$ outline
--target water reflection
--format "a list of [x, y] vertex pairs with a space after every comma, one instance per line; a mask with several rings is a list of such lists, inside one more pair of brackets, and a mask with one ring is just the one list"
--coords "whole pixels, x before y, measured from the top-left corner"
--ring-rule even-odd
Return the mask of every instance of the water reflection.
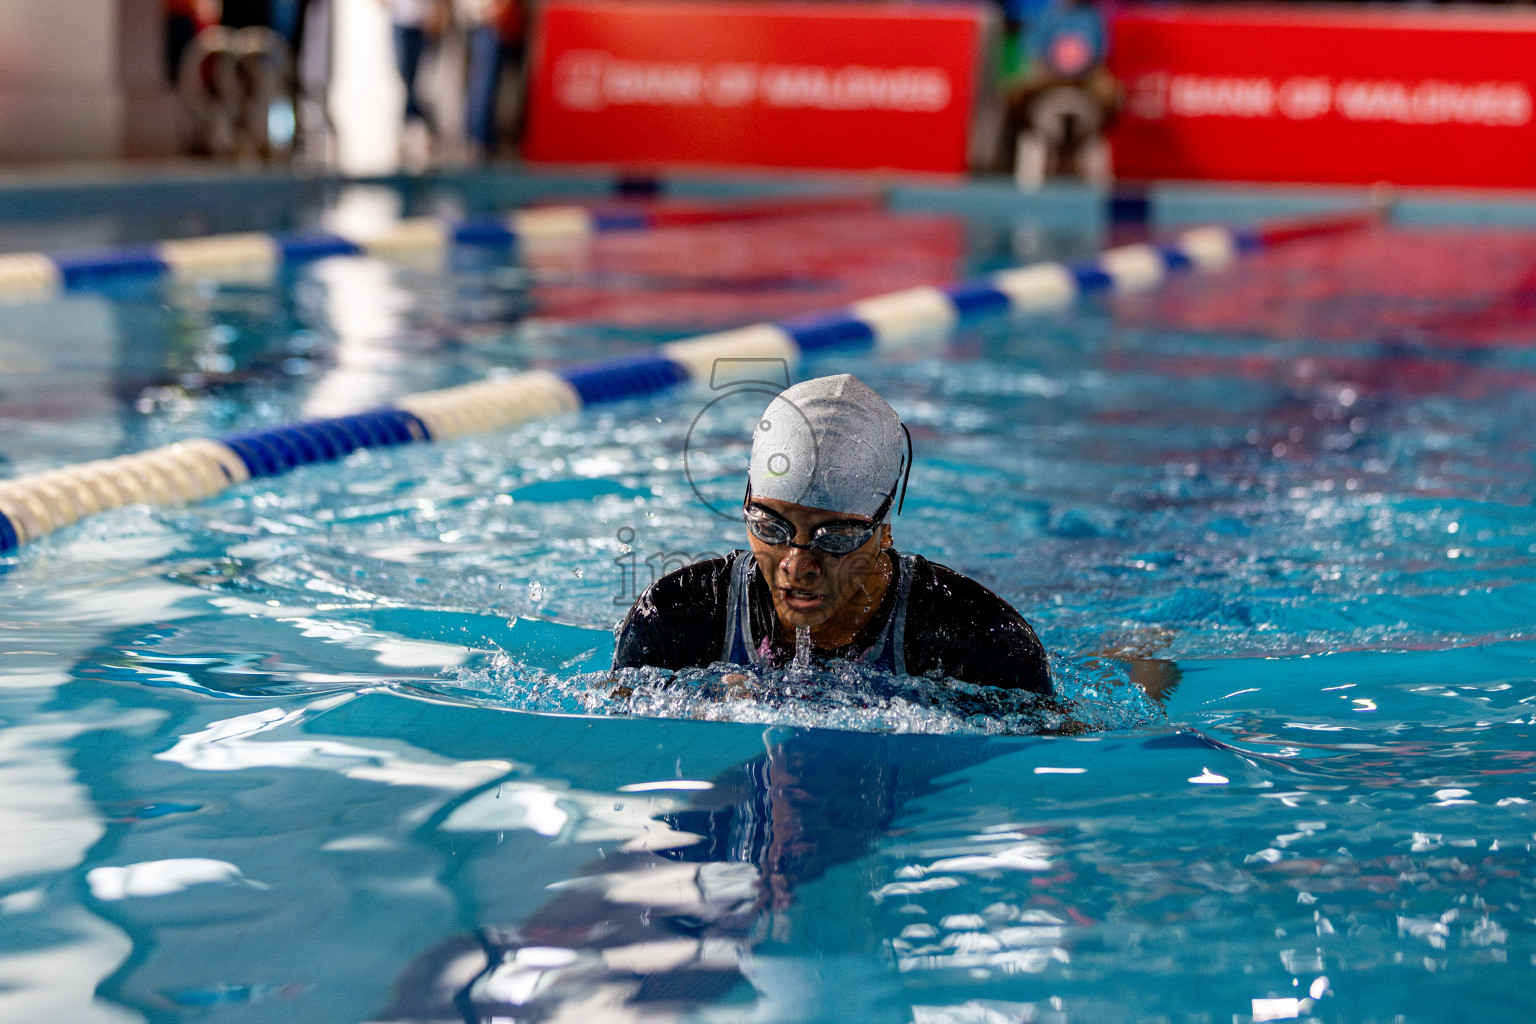
[[[1293, 662], [1190, 666], [1212, 685], [1236, 692], [1233, 674], [1252, 680], [1242, 716], [1212, 712], [1210, 732], [1159, 729], [1075, 737], [897, 736], [659, 720], [530, 716], [437, 697], [322, 692], [231, 716], [227, 697], [85, 677], [60, 710], [109, 699], [176, 711], [164, 725], [77, 759], [109, 819], [107, 835], [80, 869], [92, 910], [132, 935], [136, 951], [102, 992], [165, 1021], [277, 1002], [290, 1020], [535, 1021], [1121, 1020], [1128, 1004], [1173, 1021], [1197, 1021], [1213, 1007], [1250, 1016], [1254, 1000], [1303, 1000], [1324, 973], [1354, 1004], [1410, 1012], [1413, 978], [1487, 989], [1508, 1008], [1536, 934], [1519, 911], [1530, 903], [1530, 757], [1513, 740], [1528, 731], [1525, 699], [1474, 651], [1441, 673], [1484, 680], [1477, 694], [1411, 679], [1390, 690], [1373, 685], [1365, 655], [1331, 688]], [[1365, 688], [1433, 723], [1287, 751], [1252, 739], [1355, 719], [1344, 697]], [[1273, 696], [1290, 706], [1274, 714], [1254, 710]], [[313, 671], [295, 650], [287, 673]], [[1191, 984], [1159, 986], [1173, 972]]]
[[[553, 886], [554, 895], [527, 919], [483, 924], [476, 933], [441, 944], [405, 973], [385, 1020], [574, 1020], [599, 1013], [604, 1021], [680, 1020], [714, 1004], [753, 1002], [777, 1015], [763, 1019], [796, 1019], [787, 1008], [804, 1003], [806, 976], [762, 967], [762, 954], [795, 943], [807, 930], [825, 938], [826, 924], [803, 916], [797, 905], [801, 890], [837, 867], [865, 858], [892, 830], [904, 806], [914, 799], [937, 797], [952, 785], [941, 780], [1008, 750], [986, 739], [953, 737], [884, 737], [856, 733], [769, 731], [763, 754], [723, 772], [679, 807], [670, 799], [633, 812], [628, 795], [584, 817], [590, 823], [628, 814], [631, 829], [642, 820], [655, 822]], [[448, 805], [435, 827], [452, 830], [528, 827], [530, 795], [509, 778], [489, 785]], [[850, 917], [835, 929], [842, 941], [818, 947], [828, 957], [877, 956], [884, 942], [870, 914], [897, 891], [887, 887], [847, 908]], [[1037, 870], [1017, 860], [1037, 848], [1006, 834], [995, 849], [933, 865], [934, 871]], [[1039, 936], [1026, 923], [1005, 934], [1017, 949]], [[552, 818], [548, 827], [559, 832], [565, 821]]]

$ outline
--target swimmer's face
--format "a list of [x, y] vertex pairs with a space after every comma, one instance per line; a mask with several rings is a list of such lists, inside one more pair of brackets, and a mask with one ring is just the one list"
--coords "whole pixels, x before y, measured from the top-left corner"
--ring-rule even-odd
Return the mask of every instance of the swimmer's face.
[[[889, 525], [883, 525], [860, 547], [844, 556], [833, 556], [815, 548], [797, 548], [787, 544], [769, 545], [748, 533], [749, 545], [763, 579], [768, 583], [778, 620], [789, 629], [810, 628], [824, 645], [847, 643], [877, 610], [888, 578], [888, 561], [881, 553], [891, 545]], [[751, 501], [795, 526], [794, 544], [810, 545], [815, 528], [831, 522], [869, 521], [866, 517], [802, 506], [782, 500], [754, 497]]]

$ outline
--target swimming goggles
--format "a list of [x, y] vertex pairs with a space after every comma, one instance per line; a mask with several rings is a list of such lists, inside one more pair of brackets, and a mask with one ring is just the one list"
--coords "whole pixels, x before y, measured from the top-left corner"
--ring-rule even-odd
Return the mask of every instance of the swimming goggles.
[[857, 520], [838, 520], [821, 524], [812, 531], [811, 540], [809, 544], [795, 544], [793, 539], [797, 531], [795, 524], [760, 505], [750, 504], [750, 492], [744, 509], [747, 528], [752, 536], [770, 546], [786, 545], [801, 550], [814, 548], [826, 554], [836, 557], [848, 555], [868, 542], [882, 523], [885, 511], [889, 509], [889, 501], [881, 510], [880, 518], [873, 521]]

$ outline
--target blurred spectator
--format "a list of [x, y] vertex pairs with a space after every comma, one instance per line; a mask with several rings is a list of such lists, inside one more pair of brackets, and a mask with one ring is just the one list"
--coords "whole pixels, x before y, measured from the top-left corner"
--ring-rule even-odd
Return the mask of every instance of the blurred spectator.
[[[471, 146], [479, 159], [488, 161], [496, 155], [499, 140], [498, 101], [502, 87], [503, 73], [509, 70], [520, 80], [525, 51], [526, 27], [523, 0], [458, 0], [458, 10], [468, 32], [468, 100], [466, 114], [466, 131]], [[522, 112], [522, 98], [518, 95], [516, 116], [520, 122]]]
[[406, 94], [404, 114], [405, 124], [401, 142], [402, 159], [409, 170], [420, 170], [430, 162], [438, 127], [422, 101], [417, 80], [422, 63], [429, 47], [437, 42], [447, 24], [449, 12], [447, 0], [379, 0], [388, 10], [392, 21], [396, 63]]
[[293, 154], [299, 158], [323, 164], [327, 162], [334, 128], [330, 118], [327, 91], [329, 87], [332, 61], [331, 30], [334, 0], [271, 0], [271, 27], [288, 45], [292, 60], [289, 88], [294, 116], [293, 135]]
[[1103, 134], [1119, 105], [1119, 86], [1105, 67], [1108, 36], [1101, 12], [1085, 0], [1047, 0], [1021, 6], [1020, 13], [1031, 19], [1023, 25], [1024, 64], [1018, 77], [1005, 88], [1006, 112], [1001, 150], [1005, 169], [1011, 169], [1021, 186], [1035, 186], [1050, 176], [1074, 176], [1096, 182], [1106, 181], [1111, 173], [1108, 143]]

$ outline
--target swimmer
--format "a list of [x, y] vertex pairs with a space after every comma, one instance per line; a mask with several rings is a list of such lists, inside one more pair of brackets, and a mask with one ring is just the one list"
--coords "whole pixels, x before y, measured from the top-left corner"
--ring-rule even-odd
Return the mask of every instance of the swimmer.
[[750, 550], [694, 564], [660, 578], [641, 595], [618, 630], [614, 667], [653, 666], [671, 670], [715, 664], [784, 667], [794, 658], [798, 634], [808, 630], [814, 660], [841, 659], [899, 675], [947, 677], [974, 684], [1053, 693], [1045, 652], [1032, 627], [1004, 600], [973, 580], [918, 555], [896, 552], [888, 520], [911, 465], [911, 439], [894, 410], [861, 380], [845, 374], [809, 380], [786, 390], [769, 405], [755, 430], [743, 509]]

